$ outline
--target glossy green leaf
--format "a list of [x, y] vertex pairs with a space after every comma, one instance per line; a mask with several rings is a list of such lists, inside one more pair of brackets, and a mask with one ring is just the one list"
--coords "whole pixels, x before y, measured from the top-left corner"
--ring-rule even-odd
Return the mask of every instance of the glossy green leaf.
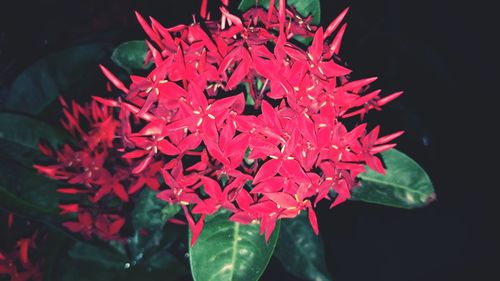
[[427, 174], [416, 162], [406, 155], [396, 149], [392, 149], [381, 154], [384, 163], [386, 167], [386, 175], [379, 174], [370, 169], [366, 172], [358, 176], [362, 186], [352, 191], [352, 200], [358, 200], [378, 204], [402, 208], [412, 208], [424, 206], [435, 199], [434, 189], [431, 180]]
[[76, 84], [87, 81], [89, 77], [94, 77], [98, 70], [98, 64], [104, 60], [109, 46], [106, 44], [97, 43], [95, 44], [89, 44], [71, 48], [55, 53], [41, 59], [29, 67], [18, 76], [11, 86], [2, 107], [7, 110], [20, 112], [32, 115], [36, 115], [40, 113], [59, 96]]
[[111, 58], [114, 63], [124, 69], [129, 73], [133, 73], [133, 70], [143, 69], [145, 68], [144, 64], [148, 48], [144, 40], [135, 40], [122, 43], [113, 51]]
[[36, 119], [18, 114], [6, 113], [0, 113], [0, 139], [18, 144], [20, 145], [34, 150], [38, 150], [38, 145], [41, 139], [48, 141], [51, 145], [55, 147], [69, 140], [69, 135], [57, 128]]
[[[219, 212], [211, 216], [207, 217], [203, 230], [198, 238], [195, 245], [189, 249], [191, 270], [194, 281], [216, 281], [220, 280], [235, 281], [247, 281], [258, 280], [265, 269], [274, 250], [279, 234], [279, 223], [266, 244], [264, 237], [259, 234], [260, 224], [254, 223], [247, 225], [232, 222], [228, 220], [229, 214], [226, 212]], [[191, 240], [191, 231], [189, 237]]]
[[281, 223], [280, 235], [274, 255], [278, 258], [285, 269], [292, 274], [301, 279], [313, 281], [324, 281], [331, 280], [326, 265], [325, 260], [324, 247], [322, 239], [314, 233], [307, 217], [304, 213], [293, 219], [283, 219]]
[[[320, 0], [287, 0], [287, 6], [294, 6], [298, 13], [304, 17], [306, 17], [311, 14], [313, 18], [312, 24], [317, 25], [320, 23]], [[242, 0], [237, 8], [241, 11], [245, 11], [251, 8], [256, 6], [256, 0]], [[258, 3], [259, 6], [262, 6], [268, 9], [270, 0], [259, 0]], [[277, 6], [279, 1], [274, 1], [277, 8]]]

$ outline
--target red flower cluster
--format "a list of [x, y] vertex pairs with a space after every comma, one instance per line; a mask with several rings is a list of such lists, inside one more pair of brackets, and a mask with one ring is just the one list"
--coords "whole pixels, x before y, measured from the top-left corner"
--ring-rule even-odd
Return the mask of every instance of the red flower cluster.
[[[118, 198], [121, 202], [126, 202], [130, 199], [124, 186], [131, 186], [130, 193], [137, 190], [142, 186], [144, 178], [132, 175], [131, 165], [122, 159], [120, 149], [114, 141], [120, 123], [114, 118], [110, 108], [99, 104], [95, 101], [84, 107], [72, 102], [71, 107], [62, 99], [60, 99], [65, 117], [62, 121], [63, 127], [76, 139], [80, 141], [73, 146], [67, 144], [59, 151], [53, 151], [50, 147], [40, 144], [40, 150], [47, 156], [56, 159], [57, 164], [44, 166], [35, 164], [36, 169], [54, 179], [65, 181], [72, 186], [57, 189], [60, 193], [84, 196], [78, 203], [60, 204], [61, 214], [78, 213], [78, 222], [67, 221], [63, 225], [73, 232], [79, 232], [89, 238], [94, 234], [105, 240], [117, 239], [120, 230], [126, 220], [115, 214], [108, 214], [105, 210], [111, 209], [105, 206], [114, 198]], [[91, 204], [82, 204], [86, 199]]]
[[[153, 62], [155, 67], [146, 77], [130, 76], [132, 82], [128, 88], [105, 68], [101, 66], [104, 73], [113, 84], [124, 93], [122, 102], [96, 98], [105, 105], [121, 107], [121, 123], [127, 123], [130, 114], [143, 120], [145, 125], [138, 132], [122, 131], [123, 140], [128, 152], [123, 156], [135, 162], [134, 173], [140, 173], [151, 168], [151, 161], [165, 161], [160, 173], [168, 187], [158, 197], [170, 203], [181, 203], [193, 233], [193, 244], [202, 229], [204, 217], [215, 212], [222, 207], [232, 212], [231, 220], [241, 223], [261, 221], [261, 232], [268, 238], [279, 218], [293, 218], [307, 208], [312, 227], [317, 234], [318, 230], [314, 206], [322, 199], [329, 199], [329, 192], [332, 188], [337, 194], [332, 207], [348, 199], [356, 177], [364, 168], [364, 164], [379, 172], [384, 172], [381, 161], [374, 155], [395, 146], [389, 143], [402, 132], [379, 138], [379, 126], [367, 133], [365, 123], [349, 131], [340, 121], [344, 118], [364, 114], [372, 108], [378, 109], [401, 94], [396, 93], [384, 98], [379, 98], [380, 90], [365, 93], [367, 86], [376, 78], [348, 81], [350, 70], [341, 65], [337, 56], [345, 26], [339, 27], [347, 9], [324, 30], [310, 25], [310, 18], [304, 19], [294, 11], [285, 8], [285, 1], [280, 0], [278, 10], [254, 8], [244, 13], [242, 19], [228, 12], [224, 6], [220, 8], [222, 15], [220, 22], [210, 20], [203, 2], [201, 15], [205, 22], [166, 28], [151, 17], [151, 25], [137, 13], [137, 18], [152, 42], [146, 41], [149, 48], [146, 63]], [[312, 44], [305, 50], [290, 41], [294, 35], [313, 36]], [[239, 85], [246, 85], [249, 90], [247, 98], [239, 89]], [[254, 101], [254, 109], [246, 107], [245, 99]], [[190, 214], [200, 214], [196, 223]], [[193, 165], [185, 168], [185, 164], [194, 161]], [[332, 41], [328, 38], [336, 32]]]
[[[83, 185], [85, 189], [67, 189], [71, 193], [84, 193], [97, 204], [103, 197], [113, 195], [124, 201], [144, 185], [159, 189], [159, 174], [167, 186], [157, 197], [171, 204], [181, 204], [193, 234], [191, 243], [195, 242], [203, 227], [204, 218], [222, 208], [230, 210], [232, 221], [247, 224], [257, 220], [261, 225], [261, 231], [268, 239], [278, 219], [295, 217], [302, 211], [307, 211], [314, 231], [318, 233], [317, 219], [313, 208], [322, 199], [333, 200], [332, 207], [350, 198], [350, 191], [356, 184], [356, 176], [364, 170], [364, 164], [381, 173], [385, 170], [376, 154], [396, 146], [389, 143], [403, 132], [379, 137], [379, 126], [368, 132], [364, 123], [349, 130], [341, 121], [346, 118], [363, 115], [371, 109], [377, 109], [402, 94], [397, 93], [381, 98], [379, 90], [368, 92], [368, 87], [376, 78], [349, 81], [349, 71], [337, 57], [346, 25], [341, 25], [347, 8], [325, 29], [310, 25], [311, 18], [302, 18], [293, 8], [287, 9], [285, 1], [280, 0], [276, 10], [272, 1], [270, 9], [252, 8], [239, 17], [229, 13], [225, 6], [220, 7], [221, 21], [212, 21], [203, 0], [201, 12], [202, 21], [166, 28], [151, 17], [149, 24], [139, 13], [137, 18], [150, 39], [145, 65], [155, 65], [146, 77], [130, 75], [131, 83], [128, 87], [102, 65], [102, 71], [114, 86], [124, 93], [117, 99], [93, 98], [105, 107], [93, 103], [87, 110], [74, 105], [72, 115], [65, 104], [66, 129], [82, 138], [81, 150], [75, 151], [68, 146], [57, 154], [59, 164], [37, 168], [52, 177]], [[79, 223], [67, 223], [69, 229], [91, 235], [96, 230], [99, 236], [108, 238], [118, 233], [124, 221], [118, 217], [94, 218], [89, 211], [74, 205], [68, 211], [79, 211]], [[313, 38], [312, 43], [305, 49], [293, 40], [295, 35]], [[82, 132], [79, 118], [89, 123], [90, 133]], [[117, 121], [111, 117], [110, 106], [120, 111]], [[332, 190], [337, 194], [335, 198], [329, 198]], [[48, 156], [53, 152], [43, 148]]]

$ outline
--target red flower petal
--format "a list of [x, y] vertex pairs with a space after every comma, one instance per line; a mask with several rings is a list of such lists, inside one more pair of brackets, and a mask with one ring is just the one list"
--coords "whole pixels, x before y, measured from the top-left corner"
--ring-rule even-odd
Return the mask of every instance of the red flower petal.
[[210, 178], [203, 176], [202, 175], [201, 180], [202, 184], [205, 191], [211, 198], [214, 198], [220, 200], [222, 199], [222, 191], [220, 185], [214, 180]]
[[333, 54], [338, 54], [340, 50], [341, 43], [347, 24], [344, 24], [338, 32], [337, 34], [332, 41], [332, 42], [330, 45], [329, 55], [326, 57], [330, 57]]
[[349, 7], [348, 7], [341, 12], [328, 26], [325, 31], [324, 36], [323, 38], [327, 38], [329, 36], [335, 31], [342, 21], [349, 10]]
[[249, 69], [249, 64], [247, 60], [246, 59], [242, 59], [232, 74], [226, 86], [228, 89], [232, 89], [238, 85], [248, 73]]
[[77, 203], [73, 204], [59, 204], [59, 206], [58, 206], [61, 210], [59, 214], [61, 215], [71, 213], [77, 213], [79, 210], [79, 204], [75, 204]]
[[168, 141], [164, 139], [162, 140], [157, 142], [158, 149], [164, 154], [167, 155], [174, 156], [179, 154], [180, 152], [178, 148]]
[[254, 185], [264, 180], [272, 177], [276, 175], [282, 164], [282, 162], [276, 159], [270, 159], [261, 166], [258, 171], [254, 178], [253, 183]]
[[311, 60], [316, 61], [322, 56], [323, 50], [323, 39], [324, 41], [323, 32], [323, 28], [319, 27], [316, 32], [313, 39], [312, 43], [308, 50], [311, 57]]
[[283, 184], [284, 180], [283, 177], [273, 177], [262, 181], [256, 185], [255, 186], [255, 187], [249, 192], [253, 194], [260, 193], [265, 193], [278, 192], [282, 190], [283, 188]]
[[118, 219], [112, 223], [111, 224], [109, 227], [109, 235], [114, 235], [118, 233], [125, 223], [125, 219], [121, 218]]
[[201, 143], [202, 142], [202, 138], [199, 135], [195, 134], [190, 134], [182, 140], [180, 144], [179, 143], [178, 148], [181, 153], [189, 150], [193, 150], [197, 148]]
[[113, 185], [113, 190], [116, 195], [124, 202], [128, 202], [129, 200], [128, 194], [125, 189], [123, 185], [118, 182], [115, 182]]
[[125, 93], [128, 93], [128, 90], [123, 83], [106, 68], [102, 65], [99, 65], [101, 69], [104, 74], [109, 80], [113, 85]]
[[391, 141], [395, 139], [405, 133], [403, 132], [405, 131], [399, 131], [397, 132], [383, 137], [376, 139], [378, 140], [374, 143], [378, 145], [380, 144], [384, 144]]
[[170, 218], [172, 219], [168, 219], [167, 221], [174, 224], [180, 225], [184, 225], [187, 223], [183, 221], [175, 218]]
[[138, 21], [143, 29], [146, 33], [158, 46], [162, 46], [163, 45], [160, 39], [154, 30], [152, 30], [148, 23], [145, 20], [136, 10], [135, 14]]
[[279, 171], [281, 175], [282, 175], [291, 179], [292, 179], [298, 183], [310, 182], [309, 181], [309, 179], [297, 160], [285, 160], [282, 165]]
[[29, 237], [24, 239], [20, 239], [17, 243], [19, 247], [20, 258], [21, 262], [25, 265], [29, 262], [28, 256], [28, 252], [30, 241]]
[[366, 159], [366, 164], [372, 169], [377, 172], [381, 174], [385, 174], [385, 171], [383, 165], [381, 161], [378, 157], [374, 156], [368, 156]]
[[229, 219], [230, 221], [243, 224], [249, 224], [253, 222], [254, 218], [247, 212], [236, 212], [238, 213], [234, 213]]
[[80, 223], [74, 222], [64, 222], [63, 225], [65, 227], [72, 232], [80, 232], [83, 228], [83, 227]]
[[377, 101], [377, 105], [380, 107], [384, 105], [397, 98], [403, 94], [403, 92], [397, 92], [395, 93], [390, 95], [380, 99], [380, 100]]
[[266, 193], [265, 196], [274, 202], [278, 205], [278, 208], [286, 208], [295, 207], [299, 204], [298, 203], [295, 198], [291, 195], [286, 193]]
[[315, 213], [314, 210], [310, 204], [309, 203], [308, 212], [308, 217], [311, 225], [313, 229], [315, 234], [318, 235], [319, 232], [317, 218]]
[[253, 200], [249, 193], [244, 189], [241, 189], [236, 197], [236, 201], [238, 204], [239, 208], [243, 210], [247, 210], [253, 202]]
[[142, 172], [151, 162], [153, 158], [154, 153], [155, 152], [151, 151], [148, 156], [141, 161], [132, 171], [133, 174], [137, 174]]
[[129, 152], [122, 155], [122, 158], [129, 159], [133, 159], [142, 157], [147, 154], [150, 153], [146, 150], [136, 150]]

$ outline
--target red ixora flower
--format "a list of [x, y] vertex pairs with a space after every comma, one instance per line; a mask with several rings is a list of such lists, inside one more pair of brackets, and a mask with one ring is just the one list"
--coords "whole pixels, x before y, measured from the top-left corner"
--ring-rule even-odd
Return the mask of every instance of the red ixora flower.
[[[95, 101], [85, 106], [81, 106], [74, 102], [69, 106], [61, 97], [60, 101], [63, 106], [64, 118], [61, 122], [67, 131], [77, 140], [71, 144], [66, 144], [62, 149], [54, 151], [49, 147], [41, 144], [40, 149], [43, 154], [56, 160], [57, 164], [41, 165], [34, 165], [39, 172], [43, 173], [52, 178], [66, 182], [69, 186], [61, 187], [57, 191], [65, 194], [74, 195], [77, 202], [65, 203], [59, 205], [61, 215], [77, 213], [77, 222], [69, 221], [62, 223], [69, 231], [81, 233], [85, 237], [90, 238], [94, 235], [104, 240], [119, 240], [119, 232], [125, 221], [119, 214], [103, 214], [100, 209], [104, 209], [106, 203], [115, 198], [124, 203], [129, 201], [129, 196], [125, 186], [133, 188], [130, 193], [135, 192], [145, 184], [158, 188], [159, 182], [152, 183], [150, 178], [155, 171], [153, 165], [149, 171], [136, 178], [132, 173], [132, 167], [123, 156], [121, 144], [116, 142], [117, 129], [122, 127], [118, 119], [113, 116], [112, 107], [102, 105]], [[90, 207], [81, 207], [83, 201], [90, 203]], [[155, 173], [160, 173], [158, 168]]]
[[[65, 127], [74, 135], [79, 135], [82, 141], [78, 151], [67, 145], [56, 154], [46, 147], [41, 148], [45, 154], [57, 156], [58, 164], [36, 167], [42, 172], [54, 178], [79, 185], [82, 191], [66, 190], [86, 195], [96, 203], [106, 196], [115, 196], [124, 202], [145, 185], [162, 190], [157, 197], [171, 204], [180, 204], [193, 234], [192, 244], [202, 230], [205, 217], [222, 208], [232, 213], [230, 220], [244, 224], [260, 221], [261, 231], [268, 240], [278, 219], [295, 217], [302, 211], [307, 211], [313, 230], [318, 234], [318, 225], [314, 208], [321, 200], [332, 200], [332, 208], [349, 198], [351, 189], [357, 185], [356, 178], [367, 166], [383, 174], [384, 168], [377, 154], [395, 146], [391, 142], [403, 132], [380, 137], [378, 126], [368, 132], [366, 123], [359, 123], [355, 128], [347, 128], [344, 119], [365, 115], [370, 109], [377, 109], [399, 96], [400, 92], [382, 98], [380, 90], [368, 91], [375, 77], [351, 81], [348, 76], [351, 72], [338, 57], [346, 24], [342, 25], [347, 8], [325, 28], [311, 25], [311, 17], [302, 18], [293, 7], [287, 8], [285, 0], [280, 0], [277, 9], [252, 8], [239, 17], [227, 11], [227, 1], [223, 1], [220, 20], [211, 20], [206, 1], [202, 1], [200, 19], [188, 25], [165, 27], [151, 17], [149, 22], [136, 12], [137, 19], [149, 38], [146, 42], [148, 47], [145, 65], [152, 63], [153, 67], [145, 77], [131, 75], [129, 85], [121, 81], [105, 67], [101, 66], [103, 73], [120, 92], [118, 99], [97, 97], [88, 110], [73, 104], [73, 114], [69, 114], [69, 106], [63, 103], [67, 120]], [[79, 221], [65, 224], [71, 229], [86, 234], [97, 226], [90, 214], [73, 207], [72, 211], [79, 212]], [[296, 35], [313, 38], [310, 46], [303, 46], [292, 39]], [[107, 237], [117, 231], [116, 222], [106, 224]], [[84, 132], [80, 126], [81, 118], [90, 124], [91, 132]], [[160, 184], [158, 174], [162, 174], [164, 185]], [[241, 93], [242, 85], [248, 89], [248, 93]], [[244, 101], [252, 101], [253, 107]]]

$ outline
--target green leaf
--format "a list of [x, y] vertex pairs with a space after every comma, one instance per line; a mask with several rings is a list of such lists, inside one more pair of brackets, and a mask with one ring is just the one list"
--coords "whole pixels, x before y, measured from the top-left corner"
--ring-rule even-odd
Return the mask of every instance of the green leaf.
[[[168, 247], [178, 238], [181, 233], [179, 227], [172, 225], [165, 226], [166, 221], [177, 214], [180, 209], [179, 205], [170, 205], [161, 200], [156, 197], [158, 192], [147, 188], [142, 190], [132, 212], [132, 223], [134, 227], [134, 234], [128, 240], [129, 247], [133, 260], [137, 261], [142, 260], [156, 254], [161, 250]], [[144, 235], [141, 230], [146, 230], [149, 235]]]
[[53, 210], [42, 207], [34, 204], [17, 196], [12, 193], [4, 186], [0, 184], [0, 206], [5, 209], [17, 211], [23, 214], [30, 216], [50, 215], [54, 214]]
[[6, 113], [0, 113], [0, 139], [15, 143], [28, 148], [38, 151], [38, 145], [41, 139], [47, 140], [51, 145], [55, 147], [66, 142], [70, 139], [69, 135], [57, 128], [36, 119], [18, 114]]
[[42, 256], [44, 260], [43, 265], [44, 269], [43, 276], [44, 280], [48, 281], [52, 281], [56, 280], [55, 271], [60, 258], [66, 254], [68, 248], [74, 241], [71, 239], [61, 231], [56, 231], [52, 228], [42, 228], [44, 232], [47, 235], [43, 242], [38, 247], [38, 251], [40, 256]]
[[0, 155], [6, 156], [28, 168], [33, 168], [34, 160], [43, 156], [37, 146], [41, 139], [45, 140], [54, 147], [70, 141], [70, 136], [65, 132], [57, 128], [33, 118], [18, 114], [6, 113], [0, 113]]
[[16, 162], [19, 163], [28, 168], [32, 168], [35, 159], [38, 159], [44, 155], [41, 152], [14, 142], [8, 141], [0, 137], [0, 156], [11, 159]]
[[173, 256], [169, 252], [163, 251], [142, 262], [138, 263], [131, 261], [124, 255], [85, 243], [77, 242], [68, 252], [69, 258], [61, 258], [55, 276], [61, 276], [60, 281], [131, 281], [135, 280], [154, 281], [163, 281], [167, 275], [169, 280], [177, 280], [186, 275], [187, 272], [183, 265]]
[[78, 242], [68, 251], [69, 257], [76, 260], [84, 262], [90, 262], [98, 264], [104, 268], [109, 269], [123, 269], [127, 267], [128, 259], [124, 256], [118, 254], [92, 245], [88, 243]]
[[255, 103], [250, 93], [250, 87], [248, 83], [243, 83], [245, 89], [246, 101], [245, 100], [246, 105], [250, 106], [254, 106]]
[[402, 208], [412, 208], [424, 206], [435, 199], [434, 189], [431, 180], [425, 171], [411, 158], [395, 149], [390, 150], [382, 153], [381, 155], [386, 167], [386, 175], [379, 174], [372, 170], [367, 168], [367, 172], [363, 173], [358, 176], [362, 186], [352, 191], [352, 200], [357, 200], [384, 205]]
[[165, 207], [166, 203], [156, 197], [158, 192], [153, 190], [149, 188], [144, 188], [141, 192], [138, 199], [132, 212], [132, 222], [135, 229], [144, 228], [150, 230], [161, 230], [165, 224], [166, 220], [174, 216], [178, 211], [181, 208], [177, 206], [166, 206]]
[[[304, 18], [311, 14], [313, 18], [312, 20], [312, 24], [317, 25], [320, 23], [320, 0], [287, 0], [287, 6], [294, 6], [298, 13], [304, 17]], [[239, 10], [244, 12], [251, 8], [256, 6], [256, 0], [242, 0], [238, 7]], [[258, 3], [259, 6], [262, 6], [267, 9], [269, 8], [269, 0], [259, 0]], [[279, 1], [275, 1], [275, 6], [277, 7]]]
[[64, 92], [68, 90], [74, 85], [88, 80], [88, 77], [94, 77], [98, 70], [98, 63], [102, 61], [106, 56], [109, 45], [100, 43], [94, 43], [71, 48], [55, 53], [41, 59], [29, 67], [18, 76], [11, 86], [2, 107], [7, 110], [16, 111], [33, 115], [37, 115], [43, 111], [48, 105]]
[[172, 218], [179, 212], [181, 208], [179, 205], [175, 204], [167, 204], [161, 211], [163, 221], [167, 221], [168, 219]]
[[54, 268], [52, 275], [57, 277], [54, 279], [46, 279], [46, 281], [106, 281], [117, 280], [116, 276], [118, 275], [114, 270], [110, 270], [91, 262], [79, 261], [75, 261], [68, 259], [61, 258]]
[[56, 215], [58, 209], [59, 195], [56, 190], [57, 182], [49, 179], [42, 175], [38, 174], [33, 170], [25, 167], [6, 158], [0, 157], [0, 198], [1, 206], [13, 211], [22, 213], [34, 217], [41, 217], [44, 215]]
[[133, 73], [133, 70], [143, 69], [145, 68], [144, 64], [148, 48], [144, 40], [135, 40], [122, 43], [113, 51], [111, 58], [114, 63], [124, 69], [129, 73]]
[[[195, 245], [189, 249], [191, 270], [194, 281], [211, 281], [218, 280], [237, 281], [247, 281], [258, 280], [261, 275], [264, 271], [274, 250], [278, 238], [279, 230], [279, 223], [266, 244], [264, 237], [259, 234], [260, 224], [256, 223], [245, 225], [229, 221], [229, 216], [228, 212], [219, 212], [211, 216], [207, 217], [203, 230], [197, 240]], [[190, 230], [189, 240], [192, 234]]]
[[[160, 278], [156, 278], [153, 280], [165, 280], [165, 276], [168, 276], [169, 279], [175, 280], [188, 275], [187, 269], [180, 263], [178, 259], [171, 254], [166, 251], [162, 251], [149, 259], [149, 265], [148, 270], [155, 271], [161, 273], [156, 275]], [[139, 278], [135, 280], [143, 280]]]
[[61, 260], [58, 266], [59, 268], [56, 276], [60, 277], [55, 279], [50, 279], [50, 281], [138, 281], [136, 280], [147, 281], [184, 280], [183, 277], [187, 275], [187, 271], [183, 265], [173, 256], [169, 253], [165, 253], [161, 260], [157, 256], [158, 260], [155, 262], [162, 263], [155, 266], [141, 266], [111, 270], [92, 262], [75, 261], [67, 260]]
[[289, 272], [299, 278], [312, 281], [324, 281], [331, 280], [326, 266], [323, 242], [319, 236], [315, 235], [311, 227], [307, 216], [303, 213], [295, 218], [282, 220], [279, 239], [274, 254], [280, 261], [284, 268]]
[[296, 36], [292, 37], [298, 41], [298, 42], [302, 43], [302, 44], [307, 46], [308, 45], [312, 42], [312, 38], [310, 37]]
[[255, 103], [253, 99], [250, 94], [247, 94], [246, 97], [246, 105], [253, 106], [254, 106]]
[[33, 118], [18, 114], [0, 112], [0, 189], [2, 206], [10, 210], [47, 223], [48, 216], [57, 214], [59, 201], [62, 197], [56, 190], [57, 186], [57, 182], [37, 173], [32, 167], [35, 158], [41, 155], [38, 149], [38, 144], [41, 139], [47, 140], [52, 146], [58, 146], [71, 138], [65, 132]]
[[174, 242], [183, 234], [185, 235], [185, 231], [179, 226], [173, 225], [167, 225], [164, 230], [149, 231], [146, 235], [139, 230], [135, 230], [133, 235], [129, 237], [127, 241], [130, 254], [132, 260], [137, 262], [142, 261], [149, 258], [154, 255], [171, 247]]

